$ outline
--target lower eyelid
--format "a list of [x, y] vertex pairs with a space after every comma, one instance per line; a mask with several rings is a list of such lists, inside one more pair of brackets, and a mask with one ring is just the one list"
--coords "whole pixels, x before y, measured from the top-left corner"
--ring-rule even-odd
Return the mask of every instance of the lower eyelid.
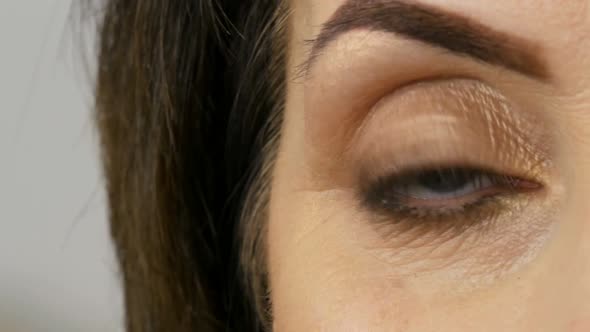
[[[372, 215], [373, 222], [386, 238], [396, 237], [406, 233], [422, 236], [450, 238], [464, 236], [465, 232], [484, 234], [488, 232], [495, 232], [504, 229], [509, 225], [500, 225], [495, 221], [510, 218], [525, 218], [528, 204], [546, 199], [546, 195], [536, 195], [544, 193], [543, 186], [533, 185], [522, 179], [524, 185], [517, 189], [498, 186], [482, 191], [474, 193], [468, 197], [441, 201], [430, 201], [398, 196], [395, 201], [381, 201], [374, 199], [379, 196], [374, 193], [372, 197], [360, 193], [360, 209]], [[439, 242], [439, 239], [431, 241]]]
[[404, 201], [404, 205], [410, 205], [414, 207], [418, 207], [433, 208], [440, 207], [463, 206], [474, 202], [483, 198], [507, 192], [508, 191], [500, 187], [493, 187], [486, 189], [477, 191], [470, 194], [462, 195], [456, 197], [439, 199], [433, 198], [422, 198], [405, 195], [399, 195], [399, 199]]
[[444, 271], [453, 270], [468, 277], [482, 278], [488, 283], [514, 271], [536, 257], [538, 253], [551, 234], [554, 216], [552, 208], [557, 201], [544, 195], [515, 194], [514, 196], [493, 196], [479, 202], [474, 208], [459, 214], [451, 213], [449, 218], [438, 214], [434, 217], [423, 211], [419, 214], [406, 211], [396, 217], [386, 214], [365, 213], [376, 236], [370, 241], [374, 254], [381, 257], [397, 270], [405, 267], [412, 273]]

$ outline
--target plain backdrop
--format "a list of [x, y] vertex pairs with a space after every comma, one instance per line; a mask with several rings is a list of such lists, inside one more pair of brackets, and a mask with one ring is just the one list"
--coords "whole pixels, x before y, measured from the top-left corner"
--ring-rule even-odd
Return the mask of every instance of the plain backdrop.
[[122, 331], [122, 309], [117, 267], [113, 255], [106, 222], [105, 199], [97, 149], [97, 134], [92, 122], [92, 78], [95, 38], [91, 32], [92, 24], [80, 23], [81, 17], [85, 20], [95, 14], [87, 10], [83, 16], [78, 6], [85, 0], [0, 0], [0, 331], [18, 332]]

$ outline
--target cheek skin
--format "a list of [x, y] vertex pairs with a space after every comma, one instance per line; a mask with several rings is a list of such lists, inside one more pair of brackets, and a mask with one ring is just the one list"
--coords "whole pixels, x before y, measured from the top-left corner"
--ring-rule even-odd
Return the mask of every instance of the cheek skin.
[[325, 192], [299, 192], [295, 194], [280, 182], [279, 178], [275, 188], [269, 231], [269, 257], [275, 331], [440, 331], [441, 325], [456, 331], [541, 331], [538, 321], [529, 318], [538, 312], [546, 313], [544, 308], [559, 311], [560, 304], [552, 304], [544, 289], [550, 287], [542, 277], [547, 274], [543, 265], [534, 266], [517, 277], [505, 279], [494, 287], [457, 297], [453, 291], [441, 292], [440, 284], [433, 280], [410, 276], [400, 277], [395, 273], [396, 267], [388, 264], [371, 254], [371, 250], [364, 249], [362, 244], [370, 234], [362, 227], [354, 225], [355, 214], [338, 204], [350, 198], [348, 193], [339, 191]]
[[[304, 192], [279, 196], [281, 185], [276, 185], [277, 198], [273, 201], [274, 211], [281, 211], [279, 216], [271, 215], [271, 220], [281, 220], [269, 226], [269, 256], [275, 331], [318, 331], [367, 330], [367, 328], [387, 327], [387, 317], [393, 314], [398, 317], [403, 316], [396, 312], [404, 292], [401, 280], [392, 279], [385, 283], [373, 272], [367, 270], [369, 258], [357, 255], [351, 255], [351, 250], [358, 247], [358, 241], [349, 227], [343, 227], [351, 218], [332, 203], [349, 197], [347, 193], [335, 191], [314, 193]], [[404, 301], [406, 311], [419, 311], [412, 308], [415, 299], [408, 298]], [[300, 224], [301, 219], [309, 222], [303, 227], [291, 227], [287, 225]], [[359, 227], [355, 231], [363, 231]]]
[[[565, 244], [572, 236], [566, 236], [550, 244], [548, 250], [526, 269], [490, 287], [458, 296], [454, 290], [442, 287], [436, 280], [421, 276], [406, 275], [401, 277], [396, 273], [397, 267], [376, 257], [364, 246], [371, 234], [355, 220], [360, 215], [340, 204], [351, 199], [351, 194], [344, 191], [313, 192], [301, 190], [296, 181], [289, 181], [287, 174], [294, 171], [287, 159], [279, 159], [271, 203], [268, 247], [271, 289], [275, 331], [528, 331], [561, 331], [568, 323], [567, 318], [573, 309], [556, 300], [571, 292], [572, 276], [576, 275], [574, 271], [561, 275], [555, 273], [555, 267], [546, 262], [561, 261], [568, 250]], [[542, 321], [534, 317], [545, 317]]]

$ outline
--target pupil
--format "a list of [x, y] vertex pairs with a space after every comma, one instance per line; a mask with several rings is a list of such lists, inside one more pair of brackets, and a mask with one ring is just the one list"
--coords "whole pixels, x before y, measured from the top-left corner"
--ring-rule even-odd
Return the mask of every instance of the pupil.
[[465, 187], [471, 180], [472, 176], [469, 172], [462, 170], [438, 170], [436, 171], [428, 171], [419, 175], [417, 180], [420, 185], [436, 193], [449, 193], [457, 191]]

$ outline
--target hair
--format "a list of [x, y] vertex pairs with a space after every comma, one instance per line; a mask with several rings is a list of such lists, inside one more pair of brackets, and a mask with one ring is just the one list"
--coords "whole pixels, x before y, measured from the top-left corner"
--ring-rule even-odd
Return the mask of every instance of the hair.
[[265, 222], [273, 160], [280, 136], [285, 91], [287, 8], [281, 0], [134, 0], [107, 0], [99, 28], [100, 35], [96, 95], [96, 117], [101, 139], [102, 155], [109, 204], [111, 231], [120, 265], [125, 301], [127, 331], [258, 331], [268, 329], [271, 318], [265, 264]]

